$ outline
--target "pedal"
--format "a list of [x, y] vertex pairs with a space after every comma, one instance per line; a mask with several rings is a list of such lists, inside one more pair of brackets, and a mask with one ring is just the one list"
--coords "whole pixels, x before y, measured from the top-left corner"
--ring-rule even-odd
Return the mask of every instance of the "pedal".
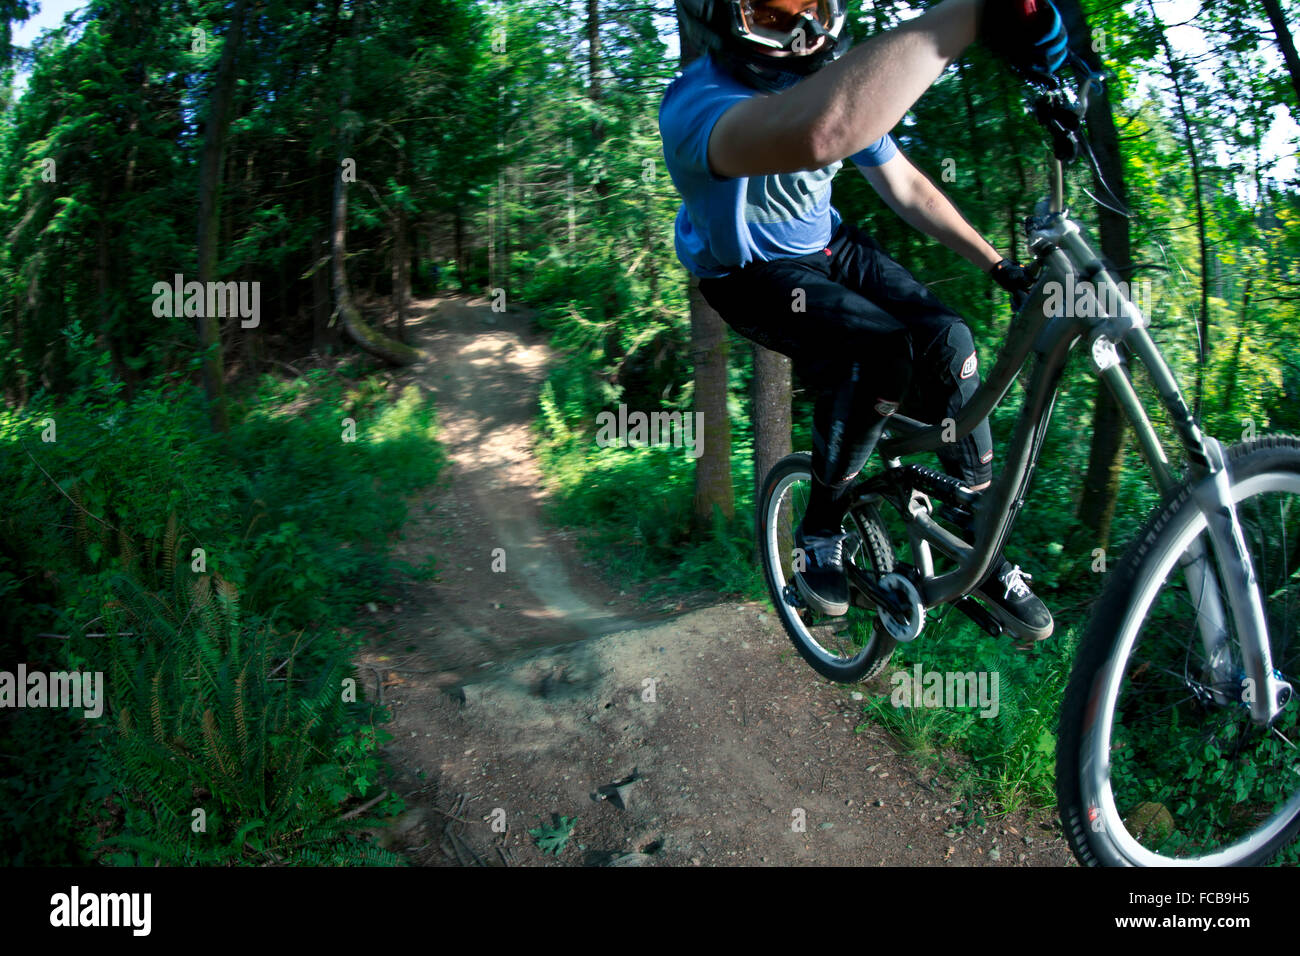
[[[991, 598], [987, 598], [979, 588], [973, 594], [983, 597], [989, 602], [987, 606], [980, 605], [980, 611], [990, 616], [1001, 629], [1002, 633], [1014, 638], [1020, 642], [1015, 645], [1018, 649], [1025, 650], [1048, 638], [1054, 630], [1054, 621], [1052, 629], [1048, 634], [1041, 636], [1026, 633], [1018, 626], [1019, 622], [1012, 616], [999, 607]], [[963, 600], [970, 600], [969, 596]]]
[[954, 607], [973, 621], [983, 630], [992, 637], [1000, 637], [1004, 632], [1004, 627], [980, 604], [968, 596], [953, 603]]

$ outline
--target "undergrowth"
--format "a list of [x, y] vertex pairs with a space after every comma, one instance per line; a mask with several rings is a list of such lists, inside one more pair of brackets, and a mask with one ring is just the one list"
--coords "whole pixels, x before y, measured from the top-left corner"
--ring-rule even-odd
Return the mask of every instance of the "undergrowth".
[[[1056, 723], [1078, 640], [1075, 629], [1060, 629], [1051, 639], [1026, 650], [1017, 650], [1006, 637], [993, 639], [952, 610], [931, 621], [915, 643], [898, 646], [883, 673], [863, 691], [871, 691], [863, 706], [864, 717], [891, 732], [905, 753], [977, 790], [1009, 813], [1022, 808], [1045, 809], [1055, 806]], [[922, 693], [922, 706], [916, 707], [913, 686], [918, 664], [924, 681], [927, 674], [985, 675], [987, 695], [984, 705], [968, 699], [965, 706], [926, 706], [931, 703]], [[996, 699], [990, 704], [993, 674], [997, 674]], [[950, 760], [951, 752], [962, 754], [962, 759]]]
[[[431, 406], [414, 387], [392, 398], [381, 378], [315, 370], [287, 384], [267, 376], [233, 402], [229, 435], [212, 435], [200, 392], [179, 379], [154, 381], [127, 403], [94, 350], [83, 344], [88, 384], [65, 402], [39, 396], [23, 409], [0, 409], [0, 480], [13, 491], [0, 523], [0, 636], [8, 659], [35, 669], [102, 672], [106, 704], [99, 720], [71, 711], [5, 711], [0, 717], [0, 860], [13, 864], [131, 864], [395, 863], [398, 858], [366, 841], [360, 831], [375, 822], [350, 812], [376, 795], [385, 712], [369, 704], [348, 661], [358, 642], [347, 626], [357, 606], [412, 570], [390, 558], [387, 544], [404, 520], [403, 495], [435, 480], [442, 465]], [[392, 795], [369, 809], [376, 818], [401, 811], [401, 799]]]
[[538, 450], [551, 499], [549, 516], [554, 522], [581, 529], [584, 548], [601, 564], [606, 577], [636, 585], [647, 600], [685, 591], [711, 590], [743, 600], [759, 600], [766, 591], [755, 560], [748, 442], [733, 442], [734, 518], [728, 520], [716, 509], [707, 531], [692, 531], [694, 460], [686, 448], [666, 446], [597, 447], [595, 422], [585, 428], [565, 420], [549, 384], [542, 391]]

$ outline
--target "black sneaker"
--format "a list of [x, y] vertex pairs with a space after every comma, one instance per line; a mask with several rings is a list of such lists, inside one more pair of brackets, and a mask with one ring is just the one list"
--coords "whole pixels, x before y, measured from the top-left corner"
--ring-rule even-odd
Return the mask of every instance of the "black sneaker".
[[795, 547], [804, 553], [804, 570], [794, 573], [794, 582], [799, 593], [810, 606], [828, 616], [841, 616], [847, 613], [849, 606], [848, 584], [843, 562], [843, 550], [847, 535], [843, 533], [805, 534], [801, 523], [795, 534]]
[[1039, 641], [1048, 638], [1054, 631], [1054, 621], [1046, 606], [1033, 593], [1025, 582], [1031, 576], [1004, 559], [1000, 567], [973, 592], [981, 598], [995, 618], [1012, 634], [1026, 641]]

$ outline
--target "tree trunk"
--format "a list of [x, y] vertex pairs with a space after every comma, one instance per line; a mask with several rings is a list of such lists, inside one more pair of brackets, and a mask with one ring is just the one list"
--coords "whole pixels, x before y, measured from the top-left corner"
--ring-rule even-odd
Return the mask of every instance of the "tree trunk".
[[755, 343], [752, 348], [754, 372], [752, 386], [752, 401], [754, 433], [754, 502], [758, 501], [765, 476], [778, 461], [792, 451], [791, 431], [792, 409], [791, 361], [788, 357], [765, 348]]
[[1108, 548], [1126, 440], [1125, 421], [1117, 403], [1103, 382], [1098, 381], [1094, 400], [1093, 435], [1078, 513], [1079, 523], [1093, 534], [1094, 547]]
[[410, 365], [420, 357], [415, 350], [380, 333], [365, 323], [359, 311], [351, 300], [345, 265], [346, 254], [347, 184], [342, 180], [341, 165], [334, 181], [332, 228], [332, 282], [336, 310], [345, 333], [363, 350], [394, 365]]
[[693, 515], [696, 531], [711, 529], [715, 507], [729, 521], [734, 515], [734, 499], [730, 463], [731, 451], [730, 424], [727, 405], [728, 351], [727, 327], [721, 317], [707, 302], [698, 288], [699, 280], [692, 275], [689, 287], [691, 318], [691, 344], [695, 386], [694, 391], [695, 411], [703, 414], [703, 425], [695, 438], [703, 448], [696, 462], [695, 487]]
[[[488, 207], [488, 246], [487, 250], [488, 264], [488, 287], [485, 293], [490, 297], [494, 296], [493, 288], [497, 283], [497, 222], [499, 215], [501, 188], [500, 175], [498, 171], [497, 181], [491, 191]], [[497, 145], [499, 156], [502, 146], [499, 138]]]
[[[312, 274], [313, 322], [313, 350], [323, 354], [327, 347], [336, 345], [336, 336], [329, 328], [331, 308], [330, 274], [322, 261], [317, 266]], [[330, 244], [328, 234], [322, 233], [315, 247], [317, 253], [329, 254]]]
[[[1095, 391], [1092, 441], [1077, 515], [1080, 524], [1091, 532], [1095, 547], [1108, 548], [1127, 435], [1124, 418], [1108, 388], [1099, 380]], [[1128, 202], [1118, 134], [1109, 100], [1104, 96], [1092, 96], [1086, 118], [1089, 137], [1097, 156], [1098, 166], [1107, 184], [1121, 202]], [[1129, 280], [1133, 272], [1129, 219], [1099, 207], [1099, 231], [1102, 253], [1112, 264], [1121, 279]], [[1092, 46], [1091, 35], [1079, 0], [1058, 0], [1057, 6], [1068, 29], [1071, 46], [1080, 52], [1091, 69], [1101, 72], [1101, 64]]]
[[[699, 291], [699, 278], [692, 275], [689, 279], [688, 294], [690, 309], [692, 360], [695, 385], [694, 392], [695, 410], [702, 413], [705, 426], [696, 440], [702, 442], [702, 453], [696, 461], [693, 519], [697, 531], [711, 528], [715, 507], [729, 520], [734, 516], [734, 494], [731, 477], [730, 457], [730, 424], [727, 405], [728, 351], [727, 326]], [[682, 42], [681, 65], [684, 69], [701, 52]]]
[[[973, 169], [978, 200], [981, 211], [987, 208], [987, 192], [984, 174], [984, 137], [980, 134], [975, 106], [968, 76], [969, 65], [963, 57], [958, 62], [958, 81], [962, 94], [966, 117], [968, 144], [973, 160]], [[987, 302], [992, 303], [994, 299], [994, 284], [985, 282], [983, 294]], [[1014, 245], [1007, 254], [1014, 257]], [[957, 172], [955, 167], [951, 167], [955, 176]]]
[[405, 343], [407, 339], [405, 324], [406, 320], [407, 306], [410, 296], [410, 276], [408, 271], [410, 256], [408, 234], [408, 217], [405, 209], [399, 202], [394, 223], [394, 237], [392, 271], [392, 306], [395, 318], [397, 339]]
[[464, 246], [464, 223], [461, 211], [458, 206], [454, 215], [454, 246], [458, 283], [462, 293], [468, 291], [469, 287], [468, 271], [469, 267]]
[[[205, 284], [217, 278], [220, 219], [220, 195], [230, 108], [234, 95], [236, 76], [235, 69], [247, 0], [236, 0], [233, 10], [231, 24], [226, 36], [212, 95], [200, 165], [197, 227], [198, 235], [198, 281]], [[207, 315], [205, 309], [198, 319], [198, 338], [205, 355], [202, 365], [202, 378], [212, 426], [216, 432], [228, 431], [222, 348], [216, 317]]]
[[[587, 0], [587, 21], [586, 26], [589, 51], [588, 72], [588, 97], [594, 106], [591, 127], [592, 152], [604, 141], [606, 130], [599, 111], [602, 97], [601, 72], [601, 44], [598, 0]], [[597, 196], [596, 215], [603, 218], [608, 210], [604, 201], [610, 193], [609, 173], [594, 182], [594, 190]]]
[[1296, 96], [1296, 117], [1300, 119], [1300, 59], [1279, 0], [1261, 0], [1275, 35], [1277, 44], [1282, 53]]
[[589, 50], [589, 97], [594, 102], [599, 102], [601, 98], [600, 63], [601, 52], [600, 47], [599, 14], [598, 0], [587, 0], [587, 35]]
[[346, 270], [347, 180], [344, 174], [344, 161], [351, 157], [352, 133], [348, 115], [364, 10], [364, 6], [359, 3], [353, 13], [353, 35], [341, 84], [339, 116], [340, 130], [337, 161], [334, 171], [331, 242], [332, 279], [336, 311], [346, 334], [365, 351], [394, 365], [409, 365], [420, 357], [415, 350], [382, 334], [366, 324], [351, 298]]
[[1222, 398], [1226, 407], [1231, 407], [1239, 375], [1241, 353], [1243, 348], [1246, 335], [1253, 281], [1253, 275], [1248, 275], [1244, 286], [1243, 297], [1238, 329], [1233, 348], [1225, 385], [1222, 392]]
[[1181, 79], [1182, 65], [1175, 57], [1151, 1], [1148, 0], [1160, 43], [1167, 61], [1175, 94], [1175, 102], [1182, 126], [1191, 167], [1197, 222], [1198, 245], [1201, 263], [1200, 290], [1200, 351], [1196, 374], [1193, 414], [1199, 420], [1202, 401], [1205, 358], [1209, 351], [1209, 272], [1210, 266], [1200, 162], [1190, 118], [1186, 109]]
[[111, 199], [108, 184], [106, 183], [99, 207], [100, 211], [96, 231], [96, 286], [100, 307], [100, 315], [97, 339], [100, 346], [109, 352], [114, 373], [125, 384], [128, 401], [134, 396], [134, 375], [128, 375], [129, 369], [124, 362], [120, 340], [111, 326], [110, 304], [113, 298], [110, 278], [114, 273], [112, 266], [112, 243], [108, 220]]

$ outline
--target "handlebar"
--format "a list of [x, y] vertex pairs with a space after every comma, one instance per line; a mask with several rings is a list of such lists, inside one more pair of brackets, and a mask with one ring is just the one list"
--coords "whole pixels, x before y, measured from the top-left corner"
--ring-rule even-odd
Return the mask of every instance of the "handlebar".
[[[1058, 74], [1053, 76], [1053, 84], [1045, 89], [1032, 103], [1032, 114], [1047, 131], [1051, 140], [1053, 159], [1051, 168], [1048, 213], [1054, 215], [1064, 212], [1064, 167], [1086, 154], [1091, 160], [1099, 182], [1114, 199], [1114, 194], [1105, 183], [1095, 157], [1084, 135], [1083, 123], [1094, 88], [1103, 86], [1103, 79], [1075, 51], [1069, 50], [1069, 57], [1079, 80], [1073, 88]], [[1101, 205], [1121, 215], [1129, 215], [1128, 210], [1118, 209], [1092, 195], [1092, 198]]]

